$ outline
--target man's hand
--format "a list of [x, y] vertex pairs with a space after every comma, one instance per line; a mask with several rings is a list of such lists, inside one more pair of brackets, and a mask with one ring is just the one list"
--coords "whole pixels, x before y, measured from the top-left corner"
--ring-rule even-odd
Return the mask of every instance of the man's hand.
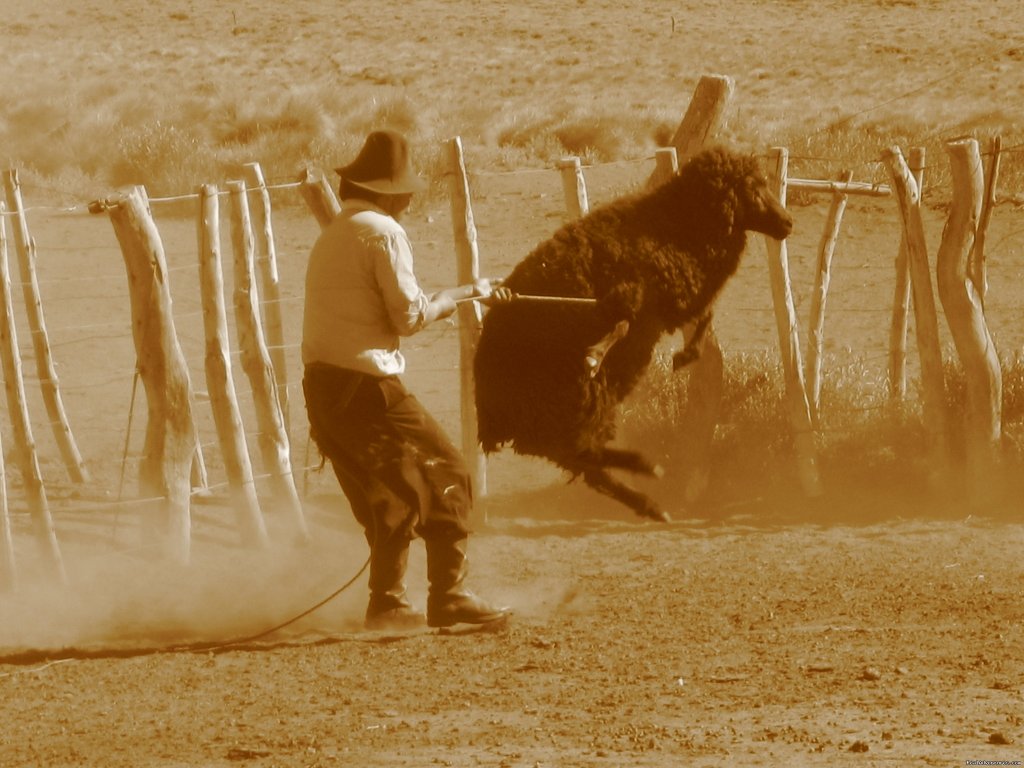
[[514, 297], [514, 293], [509, 289], [501, 286], [503, 279], [495, 279], [491, 280], [483, 278], [476, 281], [473, 288], [473, 298], [478, 300], [486, 306], [490, 306], [511, 301]]

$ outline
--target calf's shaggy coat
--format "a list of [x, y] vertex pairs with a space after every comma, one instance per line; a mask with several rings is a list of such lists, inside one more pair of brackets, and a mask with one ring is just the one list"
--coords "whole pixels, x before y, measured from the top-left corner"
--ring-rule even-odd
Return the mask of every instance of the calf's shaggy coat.
[[[755, 159], [720, 147], [702, 151], [683, 166], [679, 174], [655, 190], [614, 201], [565, 226], [523, 258], [504, 283], [517, 294], [597, 298], [595, 305], [515, 301], [493, 307], [485, 317], [474, 363], [480, 444], [488, 453], [508, 444], [518, 453], [544, 457], [647, 518], [669, 519], [650, 498], [609, 476], [609, 467], [653, 475], [659, 470], [640, 454], [607, 446], [614, 437], [617, 408], [646, 371], [660, 337], [693, 322], [705, 328], [714, 298], [737, 268], [750, 230], [783, 240], [792, 230], [792, 218], [771, 194]], [[699, 334], [674, 359], [678, 368], [699, 354]]]

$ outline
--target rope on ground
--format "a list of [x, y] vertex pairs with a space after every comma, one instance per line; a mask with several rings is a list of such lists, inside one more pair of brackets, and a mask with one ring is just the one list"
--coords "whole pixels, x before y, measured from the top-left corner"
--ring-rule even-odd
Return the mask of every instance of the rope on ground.
[[297, 622], [319, 609], [351, 587], [369, 567], [371, 557], [367, 557], [363, 565], [349, 580], [312, 606], [284, 621], [270, 628], [249, 636], [220, 642], [193, 644], [186, 644], [169, 647], [167, 651], [175, 651], [186, 650], [196, 652], [203, 652], [245, 645], [261, 639]]

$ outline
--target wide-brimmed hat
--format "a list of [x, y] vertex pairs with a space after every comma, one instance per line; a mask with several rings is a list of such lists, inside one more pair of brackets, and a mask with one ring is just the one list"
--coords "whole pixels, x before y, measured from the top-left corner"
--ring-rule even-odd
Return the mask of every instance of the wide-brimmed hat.
[[370, 133], [355, 160], [350, 164], [334, 169], [342, 178], [352, 184], [379, 194], [402, 194], [424, 191], [427, 187], [426, 182], [417, 175], [412, 167], [408, 146], [404, 136], [395, 131], [381, 130]]

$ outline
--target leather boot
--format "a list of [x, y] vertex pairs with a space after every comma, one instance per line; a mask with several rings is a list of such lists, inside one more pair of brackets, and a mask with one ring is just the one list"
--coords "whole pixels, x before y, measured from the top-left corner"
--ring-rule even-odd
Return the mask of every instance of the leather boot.
[[426, 621], [423, 613], [414, 609], [406, 597], [405, 575], [408, 560], [409, 544], [408, 539], [397, 539], [371, 548], [369, 585], [370, 597], [364, 624], [368, 630], [407, 630], [423, 627]]
[[433, 628], [451, 627], [456, 624], [486, 624], [506, 618], [512, 612], [508, 606], [493, 606], [464, 587], [464, 581], [467, 571], [466, 538], [449, 539], [427, 539], [426, 544], [428, 579], [430, 583], [427, 604], [427, 624]]

